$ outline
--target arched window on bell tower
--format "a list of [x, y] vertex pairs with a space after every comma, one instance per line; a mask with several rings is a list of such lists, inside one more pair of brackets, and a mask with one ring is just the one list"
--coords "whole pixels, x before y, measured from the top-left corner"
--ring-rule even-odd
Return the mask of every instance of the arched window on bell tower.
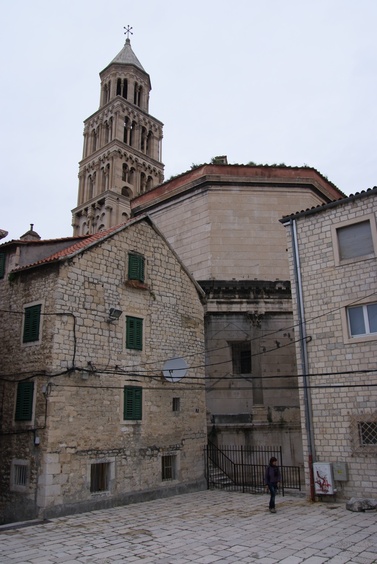
[[129, 142], [129, 118], [126, 116], [125, 115], [124, 122], [123, 141], [124, 143], [128, 144]]
[[146, 185], [147, 181], [146, 176], [144, 172], [141, 172], [140, 179], [140, 192], [141, 194], [145, 192], [146, 190]]
[[88, 200], [92, 199], [93, 197], [94, 187], [94, 183], [92, 175], [89, 175], [88, 178]]
[[152, 131], [149, 131], [147, 136], [146, 143], [146, 153], [148, 156], [152, 156], [153, 139], [153, 135]]
[[142, 94], [142, 86], [136, 82], [135, 81], [134, 88], [134, 104], [140, 107], [141, 106]]
[[147, 188], [147, 191], [151, 190], [153, 187], [153, 178], [150, 176], [148, 176], [146, 190]]
[[123, 163], [122, 168], [122, 180], [125, 182], [129, 181], [128, 180], [128, 165], [125, 163]]
[[92, 135], [92, 152], [95, 152], [97, 149], [97, 131], [94, 129], [93, 128]]
[[129, 133], [129, 145], [132, 146], [134, 145], [135, 139], [136, 123], [134, 120], [131, 124], [130, 130]]
[[123, 79], [119, 78], [117, 80], [117, 89], [116, 94], [123, 97], [123, 98], [127, 99], [128, 93], [128, 82], [126, 78]]
[[141, 129], [141, 147], [140, 147], [142, 152], [146, 152], [147, 140], [147, 136], [146, 129], [147, 128], [143, 127]]
[[112, 117], [110, 117], [104, 124], [104, 140], [105, 144], [109, 143], [112, 139]]

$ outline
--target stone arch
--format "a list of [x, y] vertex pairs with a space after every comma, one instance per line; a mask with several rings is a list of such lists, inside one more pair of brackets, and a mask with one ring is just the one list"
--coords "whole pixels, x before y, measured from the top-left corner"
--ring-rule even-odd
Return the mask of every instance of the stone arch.
[[133, 193], [131, 188], [126, 186], [123, 186], [121, 190], [121, 194], [126, 197], [131, 198], [133, 197]]

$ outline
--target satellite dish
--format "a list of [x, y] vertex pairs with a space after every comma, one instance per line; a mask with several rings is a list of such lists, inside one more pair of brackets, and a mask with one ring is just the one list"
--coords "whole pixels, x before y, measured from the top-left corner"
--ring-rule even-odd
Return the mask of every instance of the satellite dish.
[[184, 359], [182, 358], [176, 358], [166, 361], [163, 367], [163, 375], [166, 380], [170, 382], [177, 382], [183, 378], [186, 374], [188, 367]]

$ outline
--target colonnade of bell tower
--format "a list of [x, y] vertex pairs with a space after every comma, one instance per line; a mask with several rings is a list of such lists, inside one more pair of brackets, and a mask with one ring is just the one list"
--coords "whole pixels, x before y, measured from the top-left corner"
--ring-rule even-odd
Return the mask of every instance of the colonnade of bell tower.
[[100, 74], [101, 83], [100, 104], [98, 111], [84, 121], [84, 138], [82, 159], [79, 165], [79, 183], [77, 207], [72, 211], [74, 235], [91, 234], [122, 223], [130, 217], [130, 200], [163, 182], [164, 165], [161, 161], [161, 149], [163, 133], [163, 124], [148, 113], [151, 85], [150, 78], [135, 55], [127, 38], [124, 47], [108, 66]]

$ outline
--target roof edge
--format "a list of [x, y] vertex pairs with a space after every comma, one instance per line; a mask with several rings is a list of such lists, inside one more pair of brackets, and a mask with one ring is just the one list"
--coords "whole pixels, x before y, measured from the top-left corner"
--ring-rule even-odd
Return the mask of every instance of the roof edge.
[[305, 216], [312, 215], [319, 213], [328, 209], [336, 207], [340, 205], [348, 203], [362, 198], [377, 194], [377, 185], [375, 187], [355, 193], [340, 199], [332, 201], [328, 203], [303, 210], [299, 212], [294, 213], [279, 219], [279, 222], [283, 224], [288, 224], [291, 220], [300, 218]]

